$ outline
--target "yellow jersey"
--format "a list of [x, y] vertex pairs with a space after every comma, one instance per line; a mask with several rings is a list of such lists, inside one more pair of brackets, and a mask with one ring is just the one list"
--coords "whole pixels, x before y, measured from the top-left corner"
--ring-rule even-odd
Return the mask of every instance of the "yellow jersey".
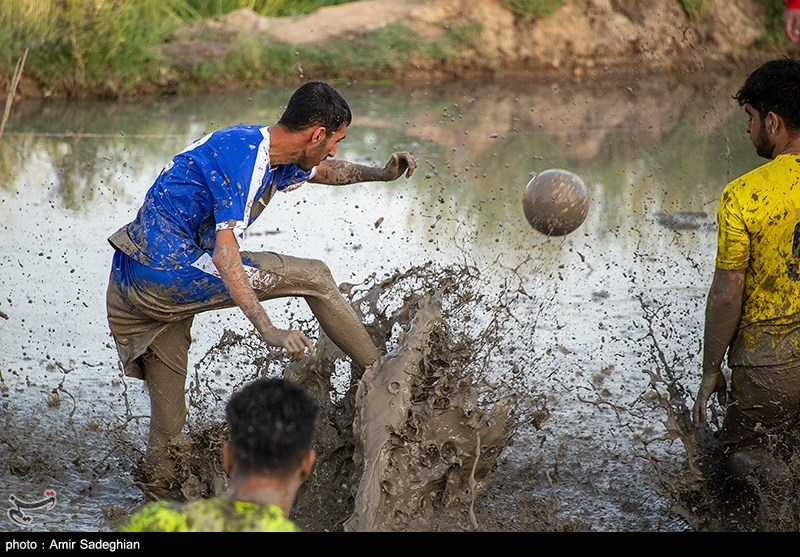
[[763, 366], [783, 364], [800, 359], [800, 154], [784, 154], [732, 181], [723, 189], [717, 209], [718, 241], [716, 267], [723, 270], [745, 270], [745, 279], [742, 312], [737, 331], [728, 354], [729, 365]]
[[236, 500], [223, 496], [210, 499], [202, 499], [184, 503], [161, 501], [150, 503], [131, 516], [127, 523], [118, 528], [118, 532], [295, 532], [299, 531], [296, 525], [284, 516], [282, 509], [274, 505], [264, 505]]

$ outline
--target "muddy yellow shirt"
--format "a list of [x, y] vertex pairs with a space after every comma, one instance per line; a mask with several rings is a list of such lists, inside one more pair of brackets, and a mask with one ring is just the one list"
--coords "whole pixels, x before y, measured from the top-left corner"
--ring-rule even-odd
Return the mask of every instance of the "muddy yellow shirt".
[[723, 270], [746, 270], [742, 312], [737, 332], [729, 353], [729, 365], [763, 366], [783, 364], [800, 359], [800, 155], [790, 154], [780, 156], [729, 183], [722, 192], [717, 209], [718, 239], [716, 267]]
[[160, 501], [149, 504], [130, 517], [129, 521], [117, 530], [121, 532], [295, 532], [299, 531], [296, 525], [284, 516], [283, 511], [275, 505], [266, 505], [234, 500], [227, 497], [217, 497], [212, 499], [196, 500], [184, 504], [165, 501]]

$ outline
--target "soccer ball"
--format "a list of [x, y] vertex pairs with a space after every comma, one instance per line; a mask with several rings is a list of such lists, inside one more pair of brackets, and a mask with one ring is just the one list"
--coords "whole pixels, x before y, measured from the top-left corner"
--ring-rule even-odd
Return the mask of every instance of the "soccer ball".
[[573, 173], [562, 169], [549, 169], [536, 174], [527, 184], [523, 197], [522, 203], [525, 216], [532, 227], [539, 232], [551, 236], [562, 236], [570, 233], [577, 229], [586, 219], [588, 212], [588, 196], [585, 184], [582, 179]]

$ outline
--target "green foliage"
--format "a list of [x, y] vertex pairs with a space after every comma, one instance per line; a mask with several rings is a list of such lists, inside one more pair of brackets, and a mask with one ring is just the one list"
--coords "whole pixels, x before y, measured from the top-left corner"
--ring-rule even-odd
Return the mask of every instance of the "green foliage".
[[469, 43], [475, 44], [479, 38], [482, 28], [480, 24], [475, 23], [459, 26], [455, 25], [451, 25], [447, 26], [446, 30], [451, 46], [456, 46]]
[[226, 14], [244, 8], [250, 9], [262, 15], [271, 17], [294, 16], [309, 14], [322, 7], [346, 3], [354, 0], [187, 0], [188, 4], [203, 17], [214, 17]]
[[544, 18], [549, 16], [556, 12], [564, 4], [564, 0], [502, 0], [503, 5], [507, 7], [512, 12], [522, 17], [526, 20], [532, 20], [538, 18]]
[[700, 20], [710, 15], [714, 5], [714, 0], [677, 0], [679, 4], [690, 19], [696, 20]]
[[766, 28], [766, 34], [755, 40], [755, 47], [764, 47], [772, 45], [784, 45], [788, 42], [784, 34], [782, 18], [785, 4], [782, 0], [755, 0], [757, 4], [761, 6], [764, 17], [764, 24]]
[[311, 46], [296, 46], [278, 43], [261, 43], [251, 38], [240, 38], [222, 61], [203, 63], [191, 68], [191, 74], [203, 80], [213, 80], [223, 83], [228, 80], [257, 83], [267, 78], [274, 81], [290, 81], [299, 77], [310, 78], [323, 72], [329, 80], [342, 80], [358, 74], [360, 69], [368, 70], [370, 74], [385, 72], [389, 78], [395, 72], [404, 69], [410, 60], [448, 60], [462, 43], [474, 35], [475, 28], [451, 28], [443, 38], [437, 41], [427, 41], [401, 23], [395, 23], [359, 37], [336, 40], [322, 49]]
[[[268, 16], [304, 15], [326, 5], [340, 4], [351, 0], [26, 0], [0, 0], [0, 45], [0, 87], [7, 84], [18, 59], [26, 47], [30, 49], [24, 72], [38, 81], [46, 89], [78, 96], [89, 91], [94, 95], [115, 97], [137, 89], [145, 89], [162, 80], [165, 72], [174, 72], [158, 58], [157, 49], [178, 27], [202, 17], [217, 16], [242, 8], [249, 8]], [[285, 73], [295, 66], [291, 56], [281, 47], [265, 56], [260, 53], [261, 47], [244, 41], [233, 50], [238, 54], [244, 54], [246, 58], [227, 57], [237, 74], [263, 75], [267, 68], [275, 68]], [[217, 74], [218, 69], [204, 65], [198, 68], [199, 74], [189, 76], [195, 80]]]
[[0, 37], [8, 47], [2, 50], [0, 62], [6, 68], [11, 67], [25, 47], [31, 48], [25, 72], [39, 78], [43, 82], [71, 90], [94, 87], [112, 94], [121, 87], [142, 79], [151, 65], [154, 46], [164, 41], [175, 28], [196, 16], [183, 0], [77, 0], [66, 2], [53, 2], [46, 0], [3, 0], [3, 8], [0, 12]]

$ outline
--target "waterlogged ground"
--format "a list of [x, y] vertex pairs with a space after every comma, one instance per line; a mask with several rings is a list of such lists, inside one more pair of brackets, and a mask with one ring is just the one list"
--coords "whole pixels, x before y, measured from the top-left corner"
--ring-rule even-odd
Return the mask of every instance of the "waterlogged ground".
[[[338, 157], [381, 165], [393, 150], [409, 150], [419, 157], [420, 167], [411, 180], [337, 188], [312, 185], [276, 198], [245, 239], [245, 248], [273, 250], [326, 261], [337, 280], [359, 292], [395, 273], [426, 268], [424, 287], [436, 289], [438, 278], [462, 272], [445, 304], [445, 322], [462, 342], [458, 351], [471, 383], [486, 397], [485, 383], [516, 392], [514, 436], [491, 457], [495, 463], [471, 515], [458, 517], [447, 529], [518, 531], [684, 531], [703, 523], [671, 510], [676, 486], [686, 479], [685, 444], [664, 426], [669, 408], [679, 416], [691, 402], [699, 377], [703, 303], [713, 269], [716, 198], [726, 182], [760, 163], [744, 133], [745, 116], [730, 98], [743, 76], [696, 75], [625, 83], [516, 83], [404, 87], [339, 85], [356, 115]], [[105, 320], [104, 293], [112, 251], [105, 237], [132, 218], [152, 180], [171, 155], [212, 129], [237, 122], [273, 124], [292, 90], [279, 88], [194, 98], [160, 98], [130, 104], [22, 103], [15, 106], [0, 148], [0, 258], [0, 461], [0, 497], [12, 511], [12, 499], [41, 503], [40, 508], [1, 516], [2, 531], [108, 531], [144, 500], [132, 472], [144, 446], [148, 408], [141, 382], [121, 377]], [[190, 356], [191, 433], [220, 420], [222, 406], [234, 386], [261, 373], [281, 373], [286, 363], [257, 342], [241, 312], [229, 310], [197, 317]], [[589, 216], [581, 228], [564, 238], [547, 238], [529, 228], [519, 203], [531, 174], [549, 168], [567, 168], [583, 178], [590, 193]], [[315, 340], [319, 335], [303, 304], [275, 300], [266, 309], [281, 324], [299, 323]], [[358, 482], [327, 485], [327, 493], [307, 490], [346, 514], [358, 496]], [[347, 515], [314, 516], [301, 498], [296, 518], [307, 530], [340, 528]], [[332, 403], [346, 398], [350, 379], [347, 363], [339, 362], [332, 369]], [[387, 348], [397, 349], [410, 325], [400, 319]], [[451, 305], [460, 292], [479, 293], [469, 305]], [[401, 298], [415, 288], [400, 283], [393, 292]], [[199, 451], [212, 468], [216, 454]]]

